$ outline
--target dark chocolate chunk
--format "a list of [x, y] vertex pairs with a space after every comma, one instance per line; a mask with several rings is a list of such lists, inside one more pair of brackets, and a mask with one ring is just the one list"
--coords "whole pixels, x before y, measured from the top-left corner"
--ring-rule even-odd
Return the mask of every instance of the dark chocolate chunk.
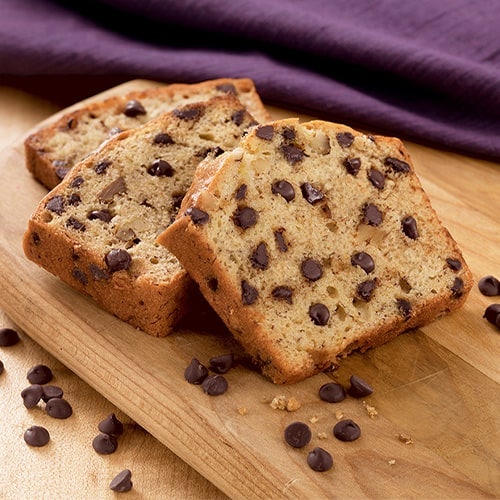
[[29, 409], [36, 407], [38, 403], [42, 398], [43, 394], [43, 390], [42, 385], [38, 384], [32, 384], [21, 391], [21, 398], [22, 396], [24, 406]]
[[224, 354], [212, 357], [209, 360], [209, 366], [212, 371], [218, 374], [224, 374], [228, 372], [232, 368], [234, 364], [234, 355], [235, 354], [231, 353]]
[[190, 363], [186, 368], [184, 374], [185, 378], [189, 383], [198, 385], [202, 383], [204, 379], [208, 376], [209, 373], [207, 367], [202, 364], [197, 358], [193, 358]]
[[59, 167], [55, 169], [56, 176], [60, 179], [62, 180], [66, 176], [69, 171], [71, 167]]
[[103, 209], [99, 210], [94, 210], [90, 212], [86, 217], [90, 220], [100, 220], [107, 223], [111, 220], [113, 216], [112, 215], [110, 211], [106, 209]]
[[262, 241], [252, 253], [250, 257], [253, 267], [263, 270], [267, 269], [269, 264], [269, 259], [266, 244]]
[[311, 430], [308, 425], [302, 422], [298, 421], [290, 424], [285, 428], [284, 433], [284, 438], [287, 444], [295, 448], [301, 448], [307, 445], [311, 441], [312, 435]]
[[190, 105], [182, 108], [178, 108], [173, 110], [173, 114], [177, 117], [183, 120], [194, 120], [198, 118], [202, 113], [204, 106], [200, 105], [194, 106]]
[[341, 384], [334, 382], [330, 382], [322, 385], [319, 390], [319, 396], [321, 400], [331, 403], [337, 403], [342, 401], [346, 398], [346, 393], [344, 388]]
[[166, 133], [157, 133], [153, 139], [153, 143], [157, 145], [164, 146], [174, 144], [174, 141], [170, 135]]
[[105, 434], [116, 436], [123, 434], [124, 428], [123, 423], [116, 417], [115, 413], [111, 413], [110, 415], [103, 420], [98, 424], [98, 430]]
[[284, 144], [280, 146], [280, 150], [283, 155], [288, 163], [292, 166], [302, 161], [305, 155], [304, 151], [298, 147], [292, 144]]
[[294, 128], [290, 127], [284, 127], [281, 133], [283, 138], [287, 141], [294, 141], [296, 137], [296, 132]]
[[464, 283], [462, 279], [458, 277], [456, 277], [451, 287], [452, 297], [457, 298], [461, 297], [463, 293]]
[[357, 288], [357, 297], [366, 302], [368, 302], [371, 298], [373, 294], [374, 290], [376, 286], [376, 281], [374, 280], [368, 280], [359, 284]]
[[324, 194], [319, 190], [313, 186], [309, 183], [303, 183], [301, 186], [301, 191], [303, 196], [310, 204], [314, 204], [324, 199]]
[[107, 160], [103, 160], [94, 165], [94, 171], [99, 175], [103, 174], [112, 163], [111, 161]]
[[412, 308], [411, 304], [408, 300], [404, 299], [397, 299], [396, 304], [397, 302], [397, 307], [399, 311], [406, 321], [411, 316], [411, 312]]
[[81, 198], [79, 194], [75, 193], [72, 193], [68, 198], [68, 204], [72, 206], [77, 206], [81, 202]]
[[109, 434], [101, 433], [94, 438], [92, 442], [92, 446], [96, 452], [102, 455], [108, 455], [113, 453], [117, 450], [118, 446], [118, 442], [115, 436]]
[[100, 202], [107, 203], [112, 201], [115, 195], [124, 193], [126, 190], [126, 186], [124, 178], [120, 176], [113, 181], [108, 185], [101, 190], [97, 197]]
[[418, 232], [416, 220], [411, 216], [406, 216], [402, 221], [402, 230], [405, 235], [409, 238], [414, 240], [418, 238], [419, 234]]
[[366, 397], [373, 393], [374, 389], [370, 384], [358, 376], [353, 374], [350, 378], [350, 386], [348, 390], [348, 394], [353, 397], [357, 398], [361, 398]]
[[307, 462], [310, 468], [315, 471], [320, 472], [328, 471], [332, 468], [333, 464], [333, 458], [329, 452], [320, 447], [316, 447], [308, 453], [307, 458]]
[[24, 433], [23, 437], [25, 442], [30, 446], [37, 447], [41, 447], [46, 445], [50, 440], [50, 435], [46, 428], [39, 426], [34, 425], [27, 429]]
[[272, 291], [272, 297], [275, 298], [285, 300], [287, 303], [292, 304], [292, 302], [293, 290], [290, 288], [286, 286], [277, 286], [279, 287], [275, 287]]
[[242, 299], [243, 304], [247, 305], [251, 305], [252, 304], [256, 301], [258, 297], [258, 293], [256, 289], [252, 286], [245, 280], [241, 281]]
[[174, 170], [172, 166], [166, 161], [161, 159], [157, 159], [153, 161], [147, 169], [147, 173], [152, 176], [161, 177], [172, 177], [174, 174]]
[[363, 223], [369, 225], [373, 226], [377, 226], [381, 224], [383, 219], [382, 214], [376, 205], [368, 203], [363, 206]]
[[446, 261], [449, 268], [454, 271], [458, 271], [462, 268], [462, 264], [460, 260], [453, 258], [447, 258]]
[[280, 252], [285, 252], [289, 249], [286, 243], [283, 234], [284, 230], [285, 229], [281, 230], [274, 231], [274, 235], [277, 247]]
[[83, 232], [87, 229], [86, 228], [85, 224], [79, 221], [79, 220], [72, 216], [70, 216], [66, 222], [66, 226], [73, 229]]
[[143, 115], [146, 114], [146, 111], [142, 104], [137, 100], [131, 100], [126, 103], [123, 113], [127, 116], [130, 117], [135, 117], [139, 115]]
[[218, 375], [210, 375], [205, 378], [202, 383], [202, 388], [205, 393], [211, 396], [214, 396], [224, 394], [228, 388], [228, 384], [226, 378], [222, 375], [216, 374]]
[[27, 377], [28, 381], [32, 384], [41, 384], [39, 385], [45, 384], [51, 381], [53, 377], [53, 374], [51, 370], [48, 366], [42, 364], [38, 364], [30, 368], [27, 373]]
[[85, 286], [88, 284], [88, 280], [87, 277], [84, 272], [77, 268], [74, 268], [71, 273], [73, 277], [83, 285]]
[[371, 169], [368, 173], [368, 178], [372, 185], [378, 189], [381, 190], [385, 187], [385, 178], [384, 174], [379, 171], [375, 169]]
[[240, 207], [242, 208], [237, 208], [233, 215], [233, 222], [239, 227], [243, 229], [247, 229], [255, 225], [257, 221], [257, 213], [253, 208], [249, 207]]
[[351, 255], [351, 265], [358, 266], [366, 272], [367, 274], [371, 272], [375, 269], [375, 265], [372, 257], [368, 253], [364, 252], [359, 252]]
[[[181, 193], [173, 193], [172, 196], [172, 205], [175, 210], [178, 211], [182, 203], [182, 201], [185, 195], [185, 191]], [[146, 202], [146, 200], [140, 204], [147, 206], [150, 208], [154, 208], [153, 206]]]
[[406, 173], [410, 171], [410, 165], [406, 162], [402, 160], [392, 157], [387, 157], [385, 160], [385, 165], [389, 166], [394, 172], [399, 172]]
[[79, 176], [77, 176], [71, 181], [70, 186], [72, 188], [77, 188], [81, 186], [84, 182], [84, 181], [83, 177]]
[[349, 174], [356, 176], [358, 173], [360, 169], [361, 165], [361, 160], [358, 158], [346, 158], [343, 163], [344, 166]]
[[321, 264], [317, 261], [310, 258], [303, 261], [301, 265], [301, 272], [304, 277], [311, 281], [316, 281], [321, 278], [323, 273]]
[[93, 279], [97, 281], [101, 280], [105, 280], [109, 278], [109, 274], [104, 270], [100, 268], [96, 265], [94, 264], [90, 264], [89, 267], [89, 271], [91, 274]]
[[246, 110], [245, 109], [241, 109], [236, 111], [231, 115], [231, 120], [236, 126], [240, 126], [243, 122], [246, 114]]
[[63, 391], [61, 387], [47, 384], [42, 386], [42, 400], [45, 402], [53, 398], [62, 398], [63, 396]]
[[284, 180], [280, 180], [273, 183], [271, 187], [272, 194], [279, 194], [288, 202], [292, 201], [295, 197], [295, 191], [292, 185], [288, 181]]
[[202, 225], [208, 222], [209, 218], [209, 214], [195, 207], [190, 207], [185, 211], [185, 215], [189, 216], [194, 224], [197, 225]]
[[359, 438], [361, 434], [360, 426], [350, 419], [344, 419], [337, 422], [333, 428], [333, 435], [341, 441], [348, 442], [353, 441]]
[[46, 208], [52, 212], [57, 213], [55, 214], [61, 215], [64, 211], [65, 210], [63, 197], [57, 195], [49, 199], [49, 200], [46, 205]]
[[131, 490], [133, 486], [131, 479], [131, 472], [129, 469], [125, 469], [115, 476], [110, 483], [109, 487], [112, 491], [119, 492], [127, 492]]
[[491, 323], [498, 326], [498, 322], [500, 317], [500, 304], [490, 304], [485, 310], [483, 317], [484, 318]]
[[341, 147], [346, 148], [350, 147], [354, 141], [354, 136], [352, 133], [348, 132], [343, 132], [341, 133], [337, 133], [336, 136], [338, 143]]
[[274, 127], [271, 125], [264, 125], [257, 128], [255, 133], [258, 138], [268, 141], [272, 141], [274, 134]]
[[105, 261], [108, 267], [111, 272], [115, 272], [128, 269], [130, 265], [132, 260], [130, 254], [126, 250], [120, 249], [113, 249], [105, 255]]
[[495, 277], [491, 275], [487, 275], [480, 279], [478, 283], [478, 288], [481, 293], [486, 296], [495, 296], [500, 295], [500, 281]]
[[320, 326], [324, 326], [328, 323], [330, 316], [329, 309], [325, 305], [320, 303], [317, 303], [310, 306], [309, 311], [309, 315], [312, 320], [316, 325]]
[[0, 328], [0, 346], [4, 347], [8, 347], [17, 344], [20, 340], [18, 333], [14, 329], [10, 328]]
[[72, 415], [73, 411], [71, 406], [65, 399], [61, 398], [52, 398], [47, 401], [45, 409], [48, 415], [54, 418], [60, 419], [64, 419], [68, 418]]
[[235, 199], [239, 201], [245, 199], [247, 190], [247, 185], [245, 184], [241, 184], [236, 191], [235, 195]]

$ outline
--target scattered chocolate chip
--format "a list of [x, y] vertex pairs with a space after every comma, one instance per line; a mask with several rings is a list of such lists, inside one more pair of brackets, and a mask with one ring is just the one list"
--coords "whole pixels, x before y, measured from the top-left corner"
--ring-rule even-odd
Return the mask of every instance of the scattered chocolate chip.
[[389, 166], [394, 172], [399, 172], [406, 173], [410, 171], [410, 165], [406, 162], [402, 160], [395, 158], [391, 157], [387, 157], [385, 160], [385, 165]]
[[72, 188], [77, 188], [81, 186], [84, 182], [84, 181], [83, 177], [79, 176], [77, 176], [71, 181], [70, 186]]
[[203, 110], [203, 106], [199, 105], [194, 106], [190, 105], [192, 106], [187, 106], [182, 108], [178, 108], [173, 110], [173, 114], [177, 117], [183, 120], [192, 120], [196, 119], [201, 115]]
[[164, 146], [174, 144], [174, 141], [170, 135], [166, 133], [157, 133], [153, 139], [153, 143], [157, 145]]
[[284, 438], [287, 444], [295, 448], [301, 448], [307, 445], [311, 441], [312, 435], [311, 430], [308, 425], [302, 422], [294, 422], [286, 426], [284, 433]]
[[310, 306], [309, 311], [309, 315], [312, 320], [316, 325], [320, 326], [324, 326], [328, 323], [330, 316], [329, 309], [325, 305], [320, 303], [317, 303]]
[[494, 325], [498, 326], [498, 322], [500, 317], [500, 304], [492, 304], [486, 308], [482, 318], [484, 318], [488, 321]]
[[321, 264], [317, 261], [310, 258], [303, 261], [301, 265], [301, 272], [304, 277], [311, 281], [316, 281], [321, 278], [323, 273]]
[[38, 403], [42, 398], [43, 394], [43, 390], [42, 385], [38, 384], [32, 384], [21, 391], [21, 398], [22, 396], [24, 406], [29, 409], [36, 407]]
[[111, 413], [110, 415], [103, 420], [98, 424], [98, 430], [105, 434], [116, 436], [123, 434], [124, 428], [123, 423], [116, 417], [115, 413]]
[[161, 177], [172, 177], [174, 174], [174, 170], [172, 166], [166, 161], [161, 159], [157, 159], [153, 161], [147, 169], [147, 173], [152, 176]]
[[347, 442], [353, 441], [359, 438], [361, 434], [360, 426], [350, 419], [344, 419], [337, 422], [333, 428], [333, 433], [336, 438], [342, 441]]
[[266, 244], [263, 242], [261, 242], [252, 253], [250, 257], [250, 261], [252, 262], [253, 267], [263, 270], [268, 269], [269, 259]]
[[112, 201], [115, 195], [124, 193], [126, 190], [126, 186], [124, 178], [120, 176], [105, 187], [101, 191], [97, 196], [98, 200], [103, 203], [107, 203]]
[[333, 459], [330, 453], [320, 447], [316, 447], [308, 453], [307, 458], [307, 462], [310, 468], [315, 471], [320, 472], [328, 471], [332, 468], [333, 464]]
[[61, 387], [47, 384], [42, 386], [42, 394], [41, 399], [45, 402], [53, 398], [62, 398], [64, 393]]
[[341, 384], [334, 382], [330, 382], [322, 385], [319, 390], [319, 396], [321, 400], [331, 403], [337, 403], [342, 401], [346, 398], [346, 393], [344, 388]]
[[64, 212], [64, 201], [62, 197], [57, 195], [53, 197], [47, 202], [46, 207], [50, 211], [60, 215]]
[[356, 176], [359, 172], [361, 165], [361, 160], [358, 158], [346, 158], [343, 163], [344, 166], [349, 174]]
[[285, 241], [283, 234], [284, 228], [283, 230], [279, 230], [275, 231], [274, 232], [275, 241], [279, 251], [281, 252], [285, 252], [289, 249]]
[[462, 279], [458, 277], [456, 277], [451, 287], [452, 296], [455, 298], [458, 298], [462, 296], [464, 287], [464, 283]]
[[146, 111], [142, 104], [137, 100], [131, 100], [126, 103], [123, 113], [127, 116], [130, 117], [135, 117], [139, 115], [143, 115], [146, 114]]
[[272, 194], [279, 194], [288, 202], [292, 201], [295, 197], [295, 192], [293, 187], [288, 181], [284, 180], [280, 180], [273, 183], [271, 187]]
[[419, 234], [418, 232], [416, 220], [411, 216], [406, 216], [402, 221], [402, 230], [405, 235], [409, 238], [414, 240], [418, 238]]
[[314, 204], [320, 201], [324, 198], [324, 194], [309, 183], [305, 183], [301, 185], [301, 191], [303, 196], [310, 204]]
[[92, 444], [93, 447], [96, 452], [102, 455], [106, 455], [114, 453], [118, 447], [118, 442], [115, 436], [108, 434], [100, 433], [93, 439]]
[[303, 150], [296, 146], [291, 144], [284, 144], [280, 146], [280, 150], [283, 155], [288, 163], [292, 166], [302, 161], [305, 155]]
[[404, 299], [397, 299], [396, 304], [397, 302], [397, 307], [402, 316], [407, 320], [411, 316], [411, 312], [412, 308], [411, 304], [408, 300]]
[[352, 133], [348, 132], [343, 132], [341, 133], [337, 133], [336, 136], [338, 143], [341, 147], [346, 148], [350, 147], [354, 141], [354, 136]]
[[278, 286], [273, 289], [271, 294], [272, 294], [273, 299], [274, 298], [285, 300], [288, 304], [292, 304], [292, 302], [293, 290], [290, 288], [286, 286]]
[[105, 261], [108, 267], [111, 272], [115, 272], [128, 269], [130, 265], [132, 260], [130, 254], [126, 250], [120, 249], [113, 249], [107, 253], [105, 257]]
[[487, 275], [480, 279], [478, 283], [478, 288], [481, 293], [486, 296], [495, 296], [500, 295], [500, 281], [495, 277], [491, 275]]
[[28, 381], [32, 384], [41, 384], [39, 385], [45, 384], [51, 381], [53, 377], [53, 374], [51, 370], [48, 366], [42, 364], [38, 364], [30, 368], [27, 373], [27, 377]]
[[131, 490], [133, 486], [131, 479], [131, 472], [129, 469], [125, 469], [115, 476], [110, 483], [109, 487], [112, 491], [119, 492], [127, 492]]
[[107, 223], [111, 220], [113, 216], [112, 215], [110, 211], [106, 209], [101, 209], [103, 210], [94, 210], [90, 212], [86, 217], [90, 220], [100, 220]]
[[242, 299], [243, 304], [247, 305], [251, 305], [252, 304], [256, 301], [258, 297], [258, 293], [256, 289], [252, 286], [245, 280], [241, 281]]
[[228, 388], [228, 384], [226, 378], [222, 375], [216, 374], [218, 375], [208, 375], [203, 381], [201, 385], [204, 392], [209, 395], [213, 396], [220, 395], [226, 392]]
[[245, 184], [241, 184], [236, 191], [235, 195], [235, 199], [239, 201], [245, 199], [247, 191], [247, 185]]
[[247, 229], [255, 225], [257, 221], [257, 213], [253, 208], [249, 207], [240, 207], [242, 208], [237, 208], [233, 215], [233, 222], [239, 227], [243, 229]]
[[202, 225], [208, 222], [209, 218], [209, 214], [195, 207], [190, 207], [185, 211], [185, 215], [189, 216], [194, 224], [197, 225]]
[[106, 172], [107, 168], [112, 164], [112, 162], [108, 160], [103, 160], [94, 165], [94, 172], [95, 170], [96, 174], [100, 175]]
[[384, 174], [379, 171], [375, 169], [371, 169], [368, 173], [368, 178], [372, 185], [378, 189], [381, 190], [385, 187], [385, 178]]
[[268, 141], [272, 141], [274, 134], [274, 127], [271, 125], [263, 125], [265, 126], [260, 126], [257, 128], [255, 133], [258, 138]]
[[186, 368], [184, 374], [185, 378], [189, 383], [198, 385], [202, 383], [204, 379], [208, 376], [209, 373], [207, 367], [202, 364], [197, 358], [193, 358], [190, 363]]
[[358, 266], [366, 272], [367, 274], [371, 272], [375, 269], [375, 264], [372, 257], [368, 253], [364, 252], [359, 252], [351, 255], [351, 265]]
[[10, 328], [0, 328], [0, 346], [4, 347], [8, 347], [17, 344], [20, 340], [18, 333], [14, 329]]
[[375, 289], [376, 285], [376, 281], [374, 280], [368, 280], [359, 284], [357, 288], [357, 297], [366, 302], [368, 302], [371, 298]]
[[371, 395], [374, 391], [373, 387], [364, 380], [358, 376], [353, 374], [350, 378], [350, 386], [348, 390], [348, 394], [353, 397], [358, 398], [362, 398]]
[[462, 268], [462, 264], [460, 260], [453, 258], [447, 258], [446, 261], [449, 268], [454, 271], [458, 271]]
[[46, 445], [50, 441], [50, 437], [49, 433], [45, 427], [39, 426], [34, 425], [26, 430], [23, 436], [25, 442], [30, 446], [37, 447], [41, 447]]
[[382, 214], [376, 205], [367, 203], [363, 207], [363, 223], [368, 225], [375, 226], [375, 227], [381, 224], [383, 219]]
[[228, 372], [232, 368], [234, 364], [234, 353], [229, 353], [216, 356], [209, 359], [209, 366], [212, 371], [218, 374], [224, 374]]
[[52, 398], [47, 401], [45, 409], [48, 415], [54, 418], [61, 419], [65, 419], [70, 417], [73, 413], [71, 405], [63, 398]]
[[79, 220], [72, 216], [70, 216], [66, 222], [66, 226], [75, 230], [83, 232], [87, 229], [86, 228], [85, 224], [79, 221]]

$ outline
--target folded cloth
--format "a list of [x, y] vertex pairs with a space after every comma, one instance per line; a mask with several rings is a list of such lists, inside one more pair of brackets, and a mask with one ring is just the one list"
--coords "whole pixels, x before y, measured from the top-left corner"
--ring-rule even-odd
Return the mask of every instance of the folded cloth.
[[82, 2], [47, 0], [0, 0], [0, 74], [9, 75], [117, 75], [152, 78], [168, 82], [191, 82], [224, 76], [253, 78], [263, 101], [374, 132], [390, 135], [493, 160], [500, 161], [500, 2], [496, 0], [358, 0], [352, 2], [329, 0], [89, 0]]

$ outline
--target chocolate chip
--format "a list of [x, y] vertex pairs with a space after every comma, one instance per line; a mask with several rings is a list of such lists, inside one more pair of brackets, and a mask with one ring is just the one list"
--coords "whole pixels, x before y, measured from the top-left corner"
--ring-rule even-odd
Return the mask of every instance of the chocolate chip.
[[286, 286], [277, 286], [279, 287], [275, 287], [272, 291], [272, 297], [279, 299], [285, 300], [287, 303], [292, 304], [292, 302], [293, 290], [290, 288]]
[[72, 188], [77, 188], [81, 186], [84, 182], [84, 181], [83, 177], [79, 176], [77, 176], [71, 181], [70, 186]]
[[333, 464], [333, 459], [330, 453], [320, 447], [316, 447], [308, 453], [307, 458], [307, 462], [310, 468], [315, 471], [320, 472], [328, 471], [332, 468]]
[[284, 127], [281, 133], [283, 138], [287, 141], [294, 141], [296, 137], [296, 132], [294, 128], [290, 127]]
[[482, 318], [484, 318], [492, 324], [495, 325], [500, 328], [499, 324], [500, 318], [500, 304], [492, 304], [486, 308]]
[[458, 298], [462, 296], [464, 287], [464, 283], [462, 279], [458, 277], [456, 277], [451, 287], [452, 296], [455, 298]]
[[271, 125], [263, 125], [265, 126], [260, 126], [257, 128], [255, 133], [258, 138], [268, 141], [272, 141], [274, 134], [274, 127]]
[[280, 150], [283, 155], [288, 163], [292, 166], [302, 161], [305, 155], [303, 150], [296, 146], [291, 144], [284, 144], [280, 146]]
[[70, 171], [71, 167], [67, 166], [67, 162], [62, 160], [55, 160], [54, 162], [53, 160], [53, 165], [57, 167], [55, 171], [56, 176], [61, 180], [65, 178], [65, 177], [68, 173]]
[[321, 400], [331, 403], [337, 403], [342, 401], [346, 398], [346, 393], [344, 388], [341, 384], [333, 382], [329, 382], [322, 385], [319, 390], [319, 396]]
[[110, 415], [103, 420], [98, 424], [98, 430], [105, 434], [116, 436], [123, 434], [124, 428], [123, 423], [117, 419], [115, 413], [111, 413]]
[[235, 199], [239, 201], [245, 199], [247, 191], [247, 185], [245, 184], [241, 184], [236, 191], [235, 195]]
[[202, 225], [208, 222], [209, 218], [209, 214], [195, 207], [190, 207], [185, 211], [185, 215], [189, 216], [194, 224], [197, 225]]
[[366, 302], [368, 302], [371, 298], [373, 293], [376, 286], [376, 281], [374, 280], [368, 280], [359, 284], [357, 288], [357, 297]]
[[446, 261], [449, 268], [454, 271], [458, 271], [462, 268], [462, 264], [460, 260], [453, 258], [447, 258]]
[[42, 385], [38, 384], [32, 384], [21, 391], [21, 398], [22, 396], [24, 406], [29, 409], [36, 407], [38, 403], [42, 398], [43, 394], [43, 390]]
[[87, 285], [88, 284], [88, 280], [87, 277], [84, 272], [77, 268], [74, 268], [71, 273], [73, 277], [83, 285]]
[[385, 165], [389, 166], [394, 172], [399, 172], [406, 173], [410, 171], [410, 165], [406, 162], [402, 160], [395, 158], [391, 157], [387, 157], [385, 160]]
[[77, 230], [83, 232], [87, 229], [86, 228], [85, 224], [79, 221], [79, 220], [72, 216], [70, 216], [66, 222], [66, 226], [75, 230]]
[[113, 453], [117, 450], [118, 446], [118, 442], [115, 436], [109, 434], [101, 433], [94, 437], [92, 442], [92, 446], [97, 453], [103, 455], [108, 455]]
[[250, 261], [252, 262], [253, 267], [259, 269], [264, 270], [268, 268], [269, 260], [266, 244], [262, 241], [252, 253], [250, 257]]
[[292, 201], [295, 197], [295, 192], [293, 186], [289, 182], [284, 180], [280, 180], [272, 184], [271, 189], [272, 193], [281, 195], [284, 199], [288, 202]]
[[63, 396], [63, 391], [61, 387], [53, 385], [43, 385], [42, 388], [42, 400], [45, 402], [53, 398], [62, 398]]
[[112, 163], [111, 161], [107, 160], [103, 160], [94, 165], [94, 171], [99, 175], [103, 174]]
[[161, 159], [157, 159], [150, 164], [146, 171], [149, 175], [159, 177], [172, 177], [174, 174], [174, 169], [169, 163]]
[[106, 203], [111, 202], [116, 194], [123, 194], [126, 190], [126, 186], [124, 178], [120, 176], [105, 187], [98, 193], [97, 197], [100, 202]]
[[242, 296], [242, 300], [243, 304], [247, 305], [251, 305], [252, 304], [256, 301], [258, 297], [258, 293], [256, 289], [247, 282], [248, 281], [243, 280], [241, 283]]
[[80, 204], [81, 200], [81, 199], [80, 195], [76, 193], [72, 193], [68, 198], [68, 204], [71, 206], [77, 206]]
[[311, 281], [316, 281], [321, 278], [323, 273], [321, 264], [317, 261], [310, 258], [303, 261], [301, 265], [301, 272], [304, 277]]
[[[173, 193], [172, 196], [172, 205], [175, 210], [178, 211], [182, 203], [183, 199], [185, 195], [185, 191], [181, 193]], [[149, 208], [154, 208], [153, 206], [149, 204], [145, 199], [141, 204], [148, 207]]]
[[397, 299], [396, 304], [397, 302], [397, 307], [402, 316], [407, 320], [411, 316], [411, 312], [412, 308], [411, 304], [408, 300], [404, 299]]
[[170, 135], [166, 133], [157, 133], [153, 139], [153, 143], [157, 145], [164, 146], [174, 144], [174, 141]]
[[65, 399], [61, 398], [52, 398], [47, 401], [45, 409], [48, 415], [54, 418], [60, 419], [64, 419], [68, 418], [72, 415], [73, 411], [71, 406]]
[[320, 326], [324, 326], [328, 323], [330, 316], [329, 309], [325, 305], [320, 303], [317, 303], [310, 306], [309, 311], [309, 315], [312, 320], [316, 325]]
[[335, 437], [341, 441], [348, 442], [353, 441], [359, 438], [361, 434], [360, 426], [350, 419], [344, 419], [337, 422], [333, 428], [333, 433]]
[[109, 278], [109, 274], [104, 270], [100, 268], [96, 265], [94, 264], [90, 264], [89, 266], [89, 270], [91, 274], [93, 279], [97, 281], [101, 280], [105, 280]]
[[275, 231], [274, 232], [275, 241], [279, 251], [281, 252], [285, 252], [289, 249], [286, 243], [283, 235], [284, 229], [283, 230], [279, 230]]
[[234, 112], [231, 116], [231, 120], [236, 126], [240, 126], [243, 122], [246, 114], [246, 110], [245, 109], [241, 109]]
[[46, 445], [50, 440], [50, 435], [46, 428], [39, 426], [34, 425], [27, 429], [24, 433], [23, 437], [25, 442], [30, 446], [37, 447], [41, 447]]
[[336, 133], [336, 137], [339, 145], [344, 148], [350, 147], [354, 141], [354, 136], [352, 133], [348, 132], [344, 132], [340, 133]]
[[233, 222], [239, 227], [243, 229], [247, 229], [255, 225], [257, 221], [257, 213], [253, 208], [249, 207], [240, 207], [242, 208], [237, 208], [233, 215]]
[[112, 215], [110, 211], [106, 209], [101, 209], [103, 210], [94, 210], [90, 212], [86, 217], [90, 220], [100, 220], [107, 223], [111, 220], [113, 216]]
[[215, 356], [209, 359], [209, 366], [212, 371], [218, 374], [224, 374], [228, 372], [232, 368], [234, 364], [234, 353], [227, 353], [221, 355]]
[[301, 448], [307, 445], [311, 441], [312, 435], [311, 430], [307, 424], [297, 421], [299, 422], [294, 422], [288, 425], [287, 426], [284, 431], [284, 438], [287, 444], [295, 448]]
[[402, 221], [402, 230], [405, 235], [409, 238], [414, 240], [418, 238], [419, 234], [418, 232], [416, 220], [411, 216], [406, 216]]
[[64, 201], [62, 197], [57, 195], [53, 197], [47, 202], [46, 207], [50, 211], [60, 215], [64, 212], [65, 208], [64, 207]]
[[319, 190], [313, 186], [309, 183], [305, 183], [301, 185], [301, 191], [303, 196], [310, 204], [314, 204], [320, 201], [324, 198], [324, 194]]
[[185, 378], [189, 383], [198, 385], [202, 383], [204, 379], [208, 376], [209, 373], [207, 367], [202, 364], [197, 358], [193, 358], [189, 364], [186, 368], [184, 374]]
[[383, 219], [382, 214], [376, 205], [367, 203], [363, 207], [363, 223], [369, 225], [373, 226], [377, 226], [381, 224]]
[[350, 378], [350, 386], [348, 390], [348, 394], [353, 397], [358, 398], [366, 397], [373, 393], [374, 389], [370, 384], [358, 376], [353, 374]]
[[105, 261], [108, 267], [111, 272], [116, 272], [121, 270], [125, 270], [129, 268], [132, 260], [130, 254], [126, 250], [120, 249], [113, 249], [105, 255]]
[[202, 383], [202, 388], [205, 393], [211, 396], [214, 396], [224, 394], [228, 388], [228, 384], [226, 378], [222, 375], [210, 375], [205, 378]]
[[237, 95], [237, 91], [235, 87], [232, 83], [225, 83], [215, 86], [218, 91], [232, 95]]
[[177, 117], [183, 120], [194, 120], [201, 116], [204, 107], [200, 105], [194, 105], [188, 106], [182, 108], [178, 108], [173, 110], [173, 114]]
[[358, 158], [346, 158], [343, 163], [344, 166], [349, 174], [356, 176], [358, 173], [360, 169], [361, 165], [361, 160]]
[[18, 333], [14, 329], [10, 328], [0, 328], [0, 346], [4, 347], [8, 347], [17, 344], [20, 340]]
[[112, 491], [119, 492], [126, 492], [130, 491], [133, 486], [131, 479], [131, 472], [129, 469], [125, 469], [115, 476], [110, 483], [109, 487]]
[[371, 169], [368, 173], [368, 178], [372, 185], [378, 189], [381, 190], [384, 188], [385, 184], [385, 178], [384, 174], [379, 171], [375, 169]]
[[142, 104], [137, 100], [131, 100], [126, 103], [123, 113], [127, 116], [130, 117], [135, 117], [139, 115], [143, 115], [146, 114], [146, 111]]
[[375, 265], [372, 257], [368, 253], [364, 252], [359, 252], [351, 255], [351, 263], [352, 265], [361, 267], [367, 274], [371, 272], [375, 269]]
[[38, 364], [30, 368], [27, 373], [27, 377], [28, 381], [32, 384], [41, 384], [39, 385], [45, 384], [51, 381], [53, 377], [53, 374], [51, 370], [48, 366], [42, 364]]
[[478, 288], [481, 293], [486, 296], [495, 296], [500, 295], [500, 281], [495, 277], [491, 275], [487, 275], [480, 279], [478, 283]]

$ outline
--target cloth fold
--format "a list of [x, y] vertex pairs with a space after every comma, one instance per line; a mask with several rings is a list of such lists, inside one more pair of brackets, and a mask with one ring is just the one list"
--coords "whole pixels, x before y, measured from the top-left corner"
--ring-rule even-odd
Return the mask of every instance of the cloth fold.
[[500, 3], [496, 0], [405, 0], [358, 0], [354, 2], [327, 0], [90, 0], [83, 2], [56, 0], [0, 0], [0, 75], [120, 75], [174, 82], [191, 82], [224, 76], [253, 78], [264, 101], [363, 129], [498, 161], [500, 156]]

